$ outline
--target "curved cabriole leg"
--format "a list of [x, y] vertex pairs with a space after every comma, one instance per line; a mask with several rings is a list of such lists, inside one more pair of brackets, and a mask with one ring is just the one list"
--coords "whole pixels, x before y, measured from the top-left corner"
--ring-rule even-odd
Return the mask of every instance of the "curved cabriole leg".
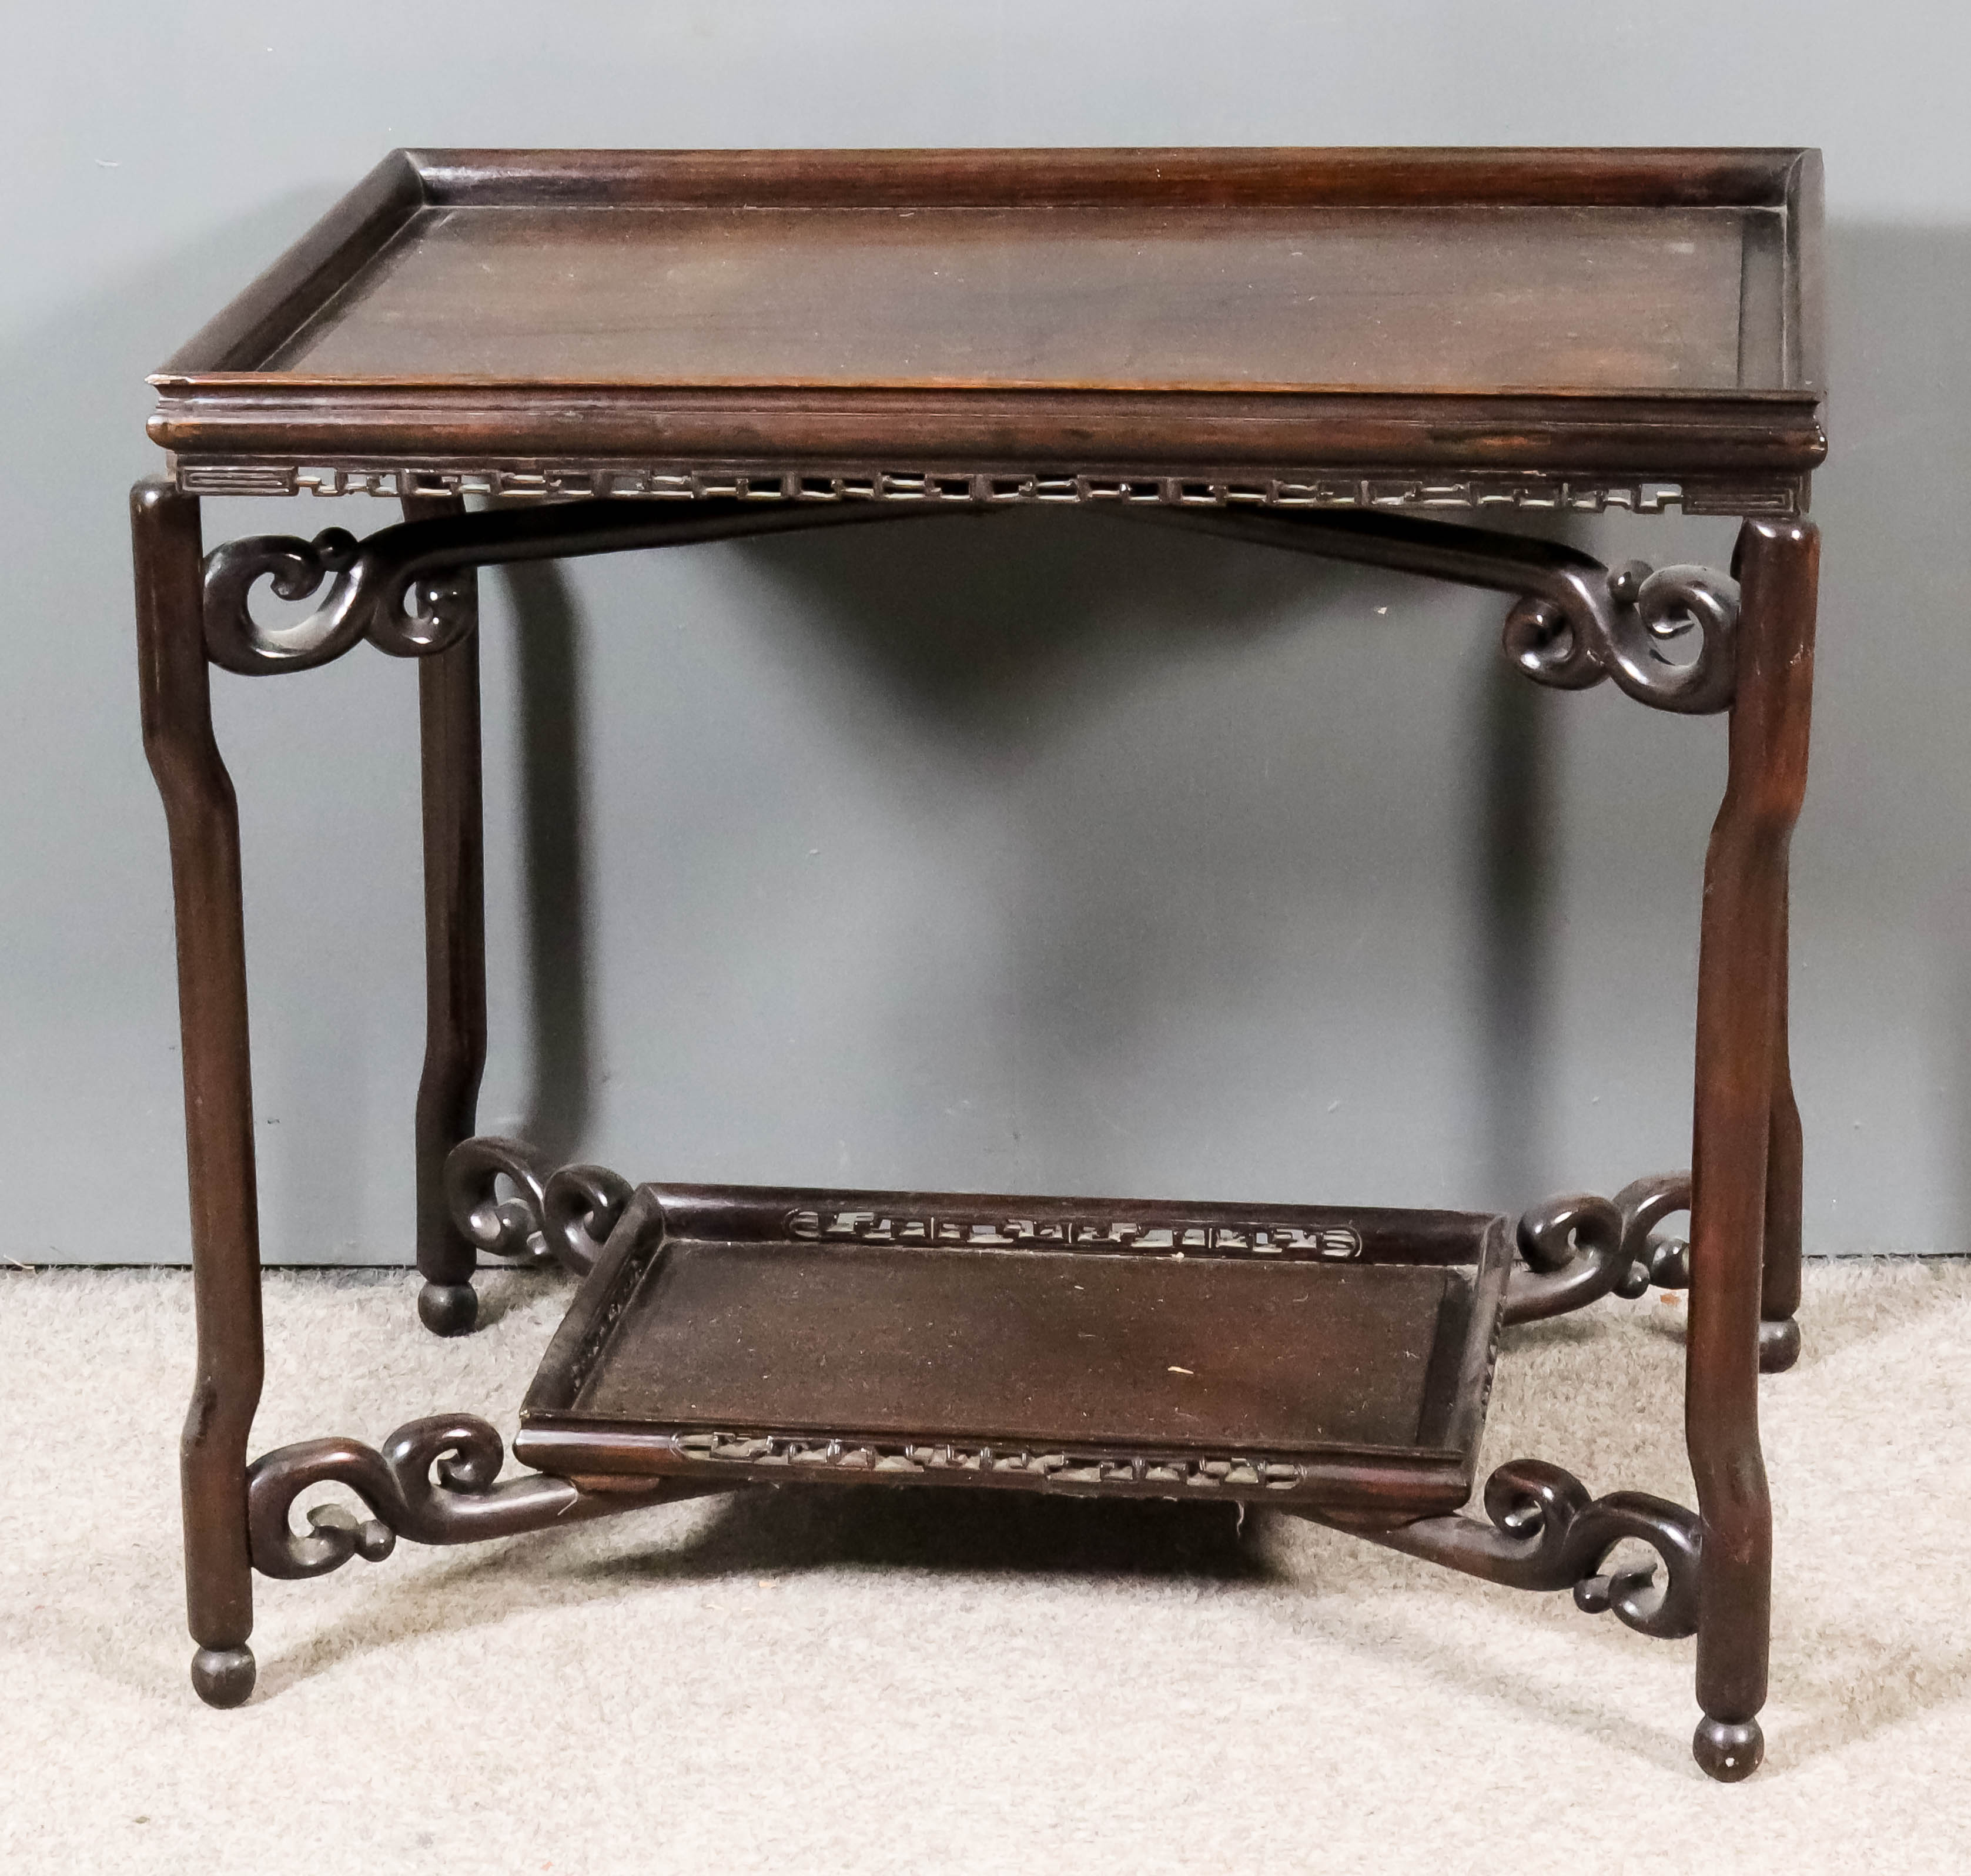
[[[487, 1048], [481, 705], [475, 575], [469, 566], [456, 574], [451, 598], [463, 636], [419, 661], [425, 945], [426, 1043], [415, 1109], [416, 1258], [423, 1280], [418, 1311], [426, 1327], [442, 1336], [466, 1333], [476, 1324], [477, 1299], [471, 1280], [477, 1262], [474, 1246], [454, 1224], [446, 1200], [443, 1164], [453, 1147], [472, 1135]], [[412, 523], [465, 513], [461, 497], [408, 496], [402, 502], [406, 520]]]
[[1809, 522], [1751, 520], [1741, 529], [1737, 560], [1742, 594], [1727, 786], [1707, 853], [1698, 999], [1686, 1417], [1687, 1443], [1704, 1526], [1696, 1689], [1704, 1715], [1692, 1747], [1699, 1766], [1713, 1778], [1733, 1782], [1755, 1771], [1764, 1751], [1756, 1717], [1767, 1696], [1772, 1516], [1757, 1423], [1760, 1326], [1767, 1252], [1768, 1145], [1774, 1122], [1788, 841], [1804, 793], [1819, 537]]
[[238, 824], [234, 793], [213, 735], [202, 614], [199, 504], [160, 478], [138, 483], [131, 496], [142, 714], [145, 752], [163, 800], [170, 840], [176, 930], [197, 1345], [196, 1379], [181, 1446], [189, 1629], [198, 1646], [191, 1676], [200, 1696], [214, 1707], [239, 1705], [253, 1688], [252, 1588], [246, 1510], [246, 1452], [262, 1381], [263, 1357]]

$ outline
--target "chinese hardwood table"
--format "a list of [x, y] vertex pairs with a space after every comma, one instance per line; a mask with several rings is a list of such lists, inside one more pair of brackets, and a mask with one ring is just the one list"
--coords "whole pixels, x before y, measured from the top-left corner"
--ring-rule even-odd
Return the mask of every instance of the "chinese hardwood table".
[[[194, 1684], [217, 1707], [249, 1695], [252, 1573], [306, 1578], [411, 1541], [462, 1543], [702, 1494], [809, 1480], [1270, 1505], [1500, 1585], [1556, 1591], [1650, 1637], [1696, 1637], [1697, 1762], [1721, 1780], [1757, 1768], [1767, 1673], [1771, 1516], [1757, 1430], [1757, 1377], [1797, 1354], [1802, 1146], [1786, 1047], [1787, 852], [1806, 766], [1818, 555], [1808, 485], [1823, 455], [1820, 158], [1795, 149], [1489, 151], [1279, 149], [856, 152], [396, 151], [158, 373], [151, 435], [170, 455], [132, 504], [145, 740], [169, 822], [177, 922], [198, 1354], [181, 1460]], [[1574, 689], [1607, 680], [1647, 708], [1726, 717], [1729, 774], [1704, 868], [1691, 1170], [1538, 1203], [1523, 1215], [1157, 1200], [638, 1184], [595, 1166], [549, 1168], [525, 1142], [474, 1135], [485, 1037], [476, 568], [793, 529], [982, 516], [1052, 503], [1424, 575], [1501, 594], [1505, 655], [1531, 682]], [[419, 663], [428, 1037], [414, 1123], [422, 1320], [441, 1335], [471, 1329], [481, 1258], [563, 1265], [581, 1282], [519, 1415], [513, 1477], [494, 1428], [457, 1413], [412, 1419], [376, 1447], [332, 1436], [250, 1456], [263, 1362], [237, 813], [210, 718], [210, 670], [269, 676], [324, 665], [363, 642]], [[1686, 1422], [1696, 1509], [1629, 1491], [1599, 1497], [1549, 1463], [1503, 1464], [1468, 1510], [1500, 1328], [1655, 1284], [1689, 1288]], [[1575, 548], [1478, 526], [1488, 510], [1739, 516], [1732, 568], [1601, 565]], [[202, 496], [394, 496], [405, 518], [374, 532], [202, 542]], [[367, 1515], [318, 1504], [297, 1529], [296, 1500], [327, 1481], [353, 1489]], [[295, 610], [268, 625], [248, 605], [262, 579]], [[1651, 1548], [1650, 1568], [1616, 1566], [1629, 1539]]]

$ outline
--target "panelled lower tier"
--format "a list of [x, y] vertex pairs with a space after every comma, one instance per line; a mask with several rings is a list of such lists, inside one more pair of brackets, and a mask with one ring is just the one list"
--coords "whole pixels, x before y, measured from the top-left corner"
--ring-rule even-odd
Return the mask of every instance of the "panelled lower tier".
[[1456, 1508], [1469, 1497], [1512, 1241], [1506, 1220], [1477, 1214], [960, 1195], [644, 1185], [635, 1194], [558, 1334], [526, 1402], [515, 1452], [526, 1464], [592, 1486], [663, 1476], [860, 1478], [1171, 1496], [1259, 1496], [1364, 1515], [1412, 1517]]

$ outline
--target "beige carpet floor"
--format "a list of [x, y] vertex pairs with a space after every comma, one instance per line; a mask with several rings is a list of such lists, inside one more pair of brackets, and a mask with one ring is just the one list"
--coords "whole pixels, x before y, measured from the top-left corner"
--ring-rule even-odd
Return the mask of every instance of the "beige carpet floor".
[[[579, 1529], [448, 1552], [413, 1547], [321, 1580], [259, 1585], [259, 1691], [237, 1712], [204, 1710], [187, 1685], [173, 1468], [191, 1343], [189, 1282], [181, 1273], [75, 1272], [0, 1277], [0, 1400], [8, 1452], [0, 1573], [0, 1866], [8, 1871], [1961, 1871], [1971, 1867], [1971, 1653], [1963, 1560], [1971, 1521], [1971, 1265], [1896, 1262], [1811, 1269], [1802, 1366], [1764, 1383], [1767, 1450], [1777, 1509], [1777, 1627], [1767, 1768], [1735, 1789], [1709, 1784], [1689, 1760], [1692, 1644], [1648, 1641], [1570, 1604], [1479, 1585], [1272, 1513], [940, 1492], [806, 1487], [653, 1510]], [[376, 1440], [399, 1421], [445, 1408], [510, 1415], [565, 1298], [537, 1278], [489, 1278], [489, 1327], [465, 1343], [440, 1343], [415, 1327], [409, 1277], [270, 1275], [262, 1445], [332, 1431]], [[1507, 1338], [1485, 1455], [1551, 1457], [1601, 1491], [1628, 1486], [1690, 1499], [1679, 1435], [1680, 1306], [1655, 1296]]]

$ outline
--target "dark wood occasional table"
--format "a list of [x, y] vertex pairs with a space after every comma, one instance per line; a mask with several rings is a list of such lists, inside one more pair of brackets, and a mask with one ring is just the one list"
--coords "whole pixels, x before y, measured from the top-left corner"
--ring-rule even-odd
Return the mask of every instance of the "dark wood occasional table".
[[[748, 153], [396, 151], [158, 373], [151, 435], [171, 455], [132, 501], [144, 736], [169, 822], [177, 920], [199, 1353], [181, 1462], [194, 1683], [217, 1707], [250, 1694], [252, 1574], [310, 1577], [412, 1541], [464, 1543], [689, 1497], [804, 1479], [1270, 1505], [1499, 1584], [1572, 1594], [1648, 1636], [1696, 1636], [1697, 1761], [1728, 1781], [1757, 1768], [1767, 1683], [1771, 1519], [1757, 1428], [1757, 1376], [1797, 1355], [1802, 1142], [1786, 1055], [1787, 848], [1805, 780], [1818, 556], [1808, 480], [1823, 457], [1820, 158], [1805, 150], [1289, 150]], [[1727, 716], [1729, 775], [1705, 864], [1692, 1169], [1544, 1202], [1523, 1214], [643, 1184], [473, 1132], [486, 1041], [476, 568], [791, 529], [946, 518], [1051, 503], [1422, 574], [1505, 595], [1504, 653], [1533, 682], [1577, 689], [1608, 679], [1648, 708]], [[471, 1329], [481, 1258], [561, 1264], [582, 1281], [520, 1414], [513, 1478], [492, 1426], [455, 1413], [411, 1420], [376, 1448], [333, 1436], [249, 1457], [263, 1362], [239, 842], [233, 791], [212, 734], [208, 674], [305, 671], [367, 642], [420, 663], [428, 1032], [415, 1123], [420, 1314], [440, 1334]], [[1468, 1512], [1499, 1329], [1655, 1284], [1689, 1288], [1686, 1421], [1696, 1511], [1637, 1492], [1605, 1496], [1535, 1459], [1500, 1467]], [[1489, 510], [1741, 516], [1732, 569], [1601, 564], [1575, 549], [1472, 525]], [[202, 496], [393, 495], [406, 518], [376, 532], [201, 541]], [[296, 1529], [296, 1500], [327, 1481], [352, 1488], [369, 1515], [318, 1505]], [[268, 627], [247, 604], [263, 578], [295, 614]], [[1652, 1547], [1649, 1571], [1614, 1567], [1623, 1539]]]

